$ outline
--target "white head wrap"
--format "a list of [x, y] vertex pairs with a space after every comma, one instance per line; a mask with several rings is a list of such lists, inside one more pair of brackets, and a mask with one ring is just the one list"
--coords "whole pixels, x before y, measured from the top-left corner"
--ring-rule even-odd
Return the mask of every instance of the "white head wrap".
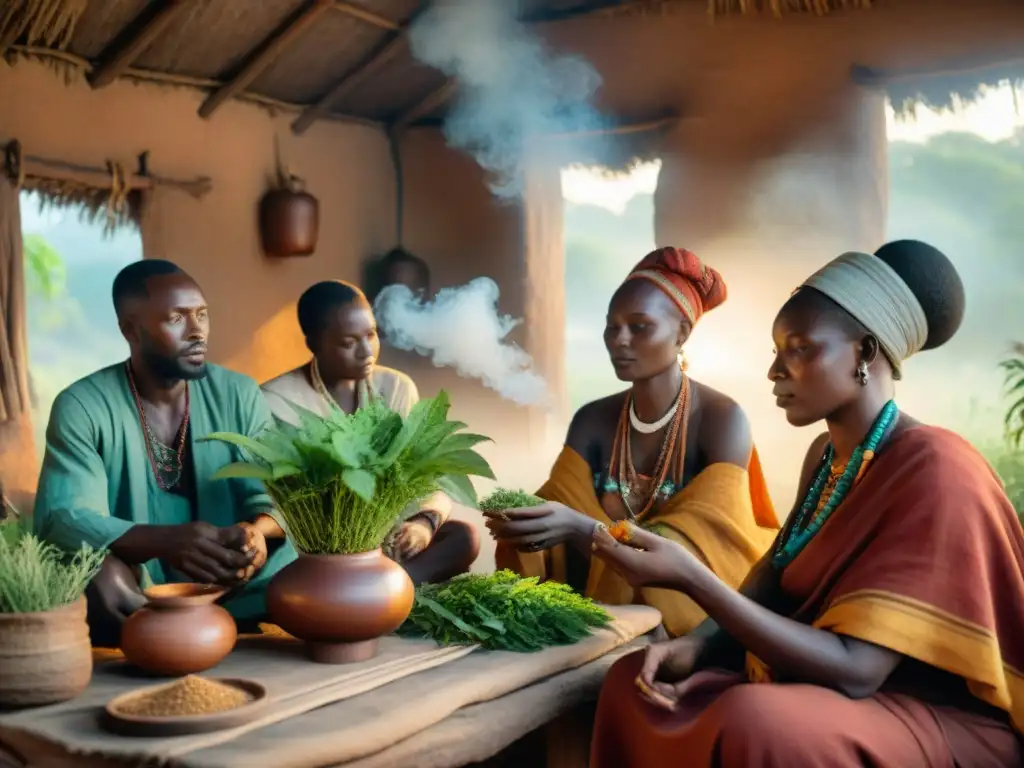
[[805, 281], [802, 287], [810, 287], [826, 295], [851, 315], [878, 339], [881, 348], [893, 367], [895, 378], [899, 379], [901, 363], [920, 350], [926, 342], [928, 334], [927, 319], [918, 300], [897, 272], [877, 256], [859, 252], [848, 252], [836, 258]]

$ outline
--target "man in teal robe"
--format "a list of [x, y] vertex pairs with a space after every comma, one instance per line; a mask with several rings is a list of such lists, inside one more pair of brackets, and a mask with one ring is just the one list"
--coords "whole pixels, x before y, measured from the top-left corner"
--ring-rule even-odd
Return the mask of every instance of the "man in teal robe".
[[120, 621], [145, 602], [140, 590], [148, 584], [187, 581], [222, 584], [232, 589], [224, 605], [245, 629], [265, 615], [264, 592], [269, 578], [296, 557], [291, 545], [282, 541], [269, 558], [263, 532], [280, 531], [270, 517], [272, 503], [261, 482], [246, 478], [215, 480], [211, 476], [224, 465], [240, 459], [237, 449], [221, 442], [200, 440], [212, 432], [235, 432], [255, 437], [272, 419], [257, 384], [249, 377], [205, 362], [209, 320], [205, 299], [194, 281], [171, 262], [147, 260], [127, 266], [115, 279], [113, 293], [119, 324], [131, 351], [130, 359], [91, 374], [60, 392], [53, 405], [47, 430], [45, 454], [33, 518], [37, 534], [70, 553], [87, 544], [111, 552], [89, 591], [89, 625], [96, 645], [116, 645]]

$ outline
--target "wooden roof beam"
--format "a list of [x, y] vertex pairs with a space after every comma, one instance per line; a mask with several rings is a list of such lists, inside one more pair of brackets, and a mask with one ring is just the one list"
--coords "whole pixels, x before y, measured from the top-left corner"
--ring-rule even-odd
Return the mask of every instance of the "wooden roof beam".
[[317, 102], [304, 110], [292, 123], [291, 128], [294, 134], [299, 135], [304, 134], [314, 122], [330, 113], [333, 105], [345, 95], [351, 92], [393, 59], [406, 45], [408, 24], [386, 42], [346, 75], [326, 94]]
[[426, 117], [449, 101], [458, 89], [458, 81], [451, 77], [441, 86], [427, 95], [392, 121], [391, 128], [395, 130], [400, 131]]
[[202, 118], [208, 118], [222, 105], [229, 100], [243, 93], [250, 84], [254, 81], [321, 16], [335, 7], [335, 0], [312, 0], [291, 15], [283, 22], [249, 54], [241, 68], [233, 77], [212, 93], [199, 108], [198, 113]]
[[94, 89], [102, 88], [112, 83], [128, 69], [154, 42], [183, 10], [195, 0], [162, 0], [148, 5], [101, 51], [98, 64], [88, 77], [88, 81]]
[[[405, 23], [395, 26], [395, 32], [384, 46], [380, 48], [342, 79], [315, 104], [304, 110], [292, 124], [292, 131], [297, 135], [304, 133], [318, 119], [329, 114], [333, 105], [368, 79], [401, 50], [407, 41], [407, 31], [417, 16]], [[523, 18], [524, 23], [545, 23], [551, 21], [559, 21], [613, 11], [633, 6], [637, 0], [597, 0], [569, 10], [554, 14], [541, 14]], [[457, 90], [453, 84], [447, 83], [440, 90], [427, 96], [421, 104], [415, 105], [412, 109], [418, 112], [424, 104], [429, 107], [427, 112], [415, 115], [410, 121], [403, 115], [391, 125], [398, 127], [412, 124], [443, 104]], [[349, 3], [337, 3], [346, 7]]]
[[[595, 128], [571, 130], [560, 132], [547, 132], [532, 134], [530, 138], [538, 140], [550, 140], [573, 139], [602, 136], [622, 136], [650, 132], [667, 130], [677, 125], [681, 118], [678, 114], [662, 113], [655, 116], [634, 120], [610, 120], [604, 125]], [[442, 128], [445, 122], [440, 119], [422, 119], [408, 126], [414, 128]]]
[[395, 32], [400, 31], [401, 27], [399, 23], [362, 8], [344, 0], [337, 0], [334, 4], [334, 9], [358, 20], [387, 31]]

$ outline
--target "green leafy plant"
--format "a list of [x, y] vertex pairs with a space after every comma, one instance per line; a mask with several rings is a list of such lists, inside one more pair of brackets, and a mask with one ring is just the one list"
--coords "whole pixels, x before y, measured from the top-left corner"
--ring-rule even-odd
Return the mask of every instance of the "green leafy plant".
[[89, 583], [101, 567], [106, 553], [85, 545], [69, 560], [63, 551], [42, 541], [28, 531], [27, 522], [16, 517], [0, 524], [0, 613], [33, 613], [50, 611], [72, 603], [83, 595]]
[[1004, 424], [1007, 437], [1012, 447], [1020, 449], [1024, 440], [1024, 343], [1018, 342], [1012, 346], [1011, 355], [999, 364], [1005, 375], [1005, 394], [1008, 401], [1007, 409], [1004, 416]]
[[985, 451], [986, 457], [1002, 481], [1007, 495], [1019, 518], [1024, 526], [1024, 451], [1012, 449], [1008, 446], [1004, 445], [996, 449]]
[[479, 508], [482, 512], [489, 513], [499, 512], [503, 510], [537, 506], [545, 503], [545, 500], [535, 495], [528, 493], [521, 489], [513, 490], [499, 487], [480, 502]]
[[23, 249], [27, 283], [30, 290], [47, 299], [55, 299], [63, 293], [66, 281], [66, 267], [60, 255], [40, 234], [24, 234], [23, 239]]
[[411, 614], [399, 630], [401, 635], [430, 638], [442, 645], [478, 644], [487, 649], [520, 652], [535, 652], [551, 646], [572, 644], [586, 637], [595, 629], [607, 626], [612, 618], [600, 605], [576, 593], [567, 585], [551, 581], [541, 583], [535, 578], [522, 578], [507, 569], [491, 574], [465, 574], [441, 584], [427, 584], [418, 588]]
[[295, 406], [301, 422], [296, 427], [279, 420], [256, 439], [233, 433], [213, 433], [205, 439], [230, 443], [242, 449], [245, 460], [222, 467], [215, 478], [250, 477], [264, 482], [277, 507], [280, 523], [298, 550], [308, 554], [352, 554], [379, 548], [410, 503], [440, 489], [458, 503], [476, 507], [476, 495], [469, 476], [494, 477], [487, 461], [476, 452], [475, 446], [489, 438], [464, 432], [465, 423], [448, 420], [449, 399], [443, 390], [436, 398], [419, 401], [405, 419], [376, 400], [349, 415], [337, 409], [325, 418]]

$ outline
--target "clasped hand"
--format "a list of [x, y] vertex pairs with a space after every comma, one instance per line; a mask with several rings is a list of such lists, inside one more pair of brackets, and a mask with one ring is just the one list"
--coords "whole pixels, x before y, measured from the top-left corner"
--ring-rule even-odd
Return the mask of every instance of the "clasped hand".
[[430, 522], [422, 515], [417, 515], [402, 524], [394, 543], [394, 553], [398, 562], [405, 562], [412, 559], [420, 554], [428, 548], [432, 542], [434, 534], [434, 530]]
[[512, 509], [486, 513], [487, 520], [486, 525], [492, 537], [497, 541], [511, 545], [524, 552], [536, 552], [564, 543], [588, 543], [595, 526], [594, 520], [560, 503], [548, 502], [538, 506]]
[[184, 575], [200, 583], [231, 585], [250, 579], [267, 561], [267, 546], [263, 534], [251, 524], [245, 523], [221, 528], [204, 522], [196, 522], [177, 527], [167, 543], [167, 553], [164, 558], [173, 567]]

